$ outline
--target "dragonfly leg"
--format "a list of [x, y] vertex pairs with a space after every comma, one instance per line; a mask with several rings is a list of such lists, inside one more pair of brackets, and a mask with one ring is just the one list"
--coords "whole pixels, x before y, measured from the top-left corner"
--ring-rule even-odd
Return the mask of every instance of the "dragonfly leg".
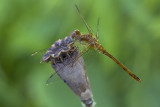
[[75, 44], [77, 47], [80, 43], [79, 42], [75, 42], [74, 46]]
[[86, 45], [84, 45], [87, 51], [88, 51], [89, 47], [88, 49]]
[[83, 53], [83, 45], [81, 45], [81, 53]]

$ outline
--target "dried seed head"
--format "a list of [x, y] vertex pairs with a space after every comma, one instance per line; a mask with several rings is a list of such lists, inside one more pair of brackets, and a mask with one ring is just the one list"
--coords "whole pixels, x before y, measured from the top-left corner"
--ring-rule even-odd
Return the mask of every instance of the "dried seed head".
[[87, 106], [85, 107], [92, 107], [94, 101], [93, 100], [93, 95], [90, 87], [90, 83], [88, 77], [85, 67], [84, 61], [82, 57], [81, 57], [77, 59], [76, 58], [80, 56], [80, 53], [78, 49], [76, 48], [75, 50], [70, 53], [70, 57], [66, 55], [66, 58], [64, 58], [62, 63], [58, 63], [56, 64], [52, 63], [52, 67], [54, 68], [57, 73], [66, 84], [73, 90], [76, 95], [80, 97], [81, 101]]
[[48, 49], [48, 50], [44, 55], [41, 61], [41, 62], [45, 61], [46, 62], [50, 62], [48, 61], [55, 60], [57, 58], [61, 57], [63, 53], [69, 52], [71, 50], [72, 46], [74, 43], [69, 35], [68, 37], [64, 38], [64, 39], [56, 41], [51, 47], [51, 48]]
[[80, 99], [86, 106], [87, 107], [93, 107], [90, 105], [93, 105], [93, 95], [90, 87], [90, 83], [88, 77], [85, 67], [84, 61], [77, 47], [73, 45], [74, 43], [71, 38], [69, 36], [61, 40], [55, 42], [49, 50], [48, 48], [48, 50], [44, 56], [43, 55], [42, 61], [49, 62], [50, 60], [53, 68], [54, 68], [56, 72], [61, 78], [72, 90]]

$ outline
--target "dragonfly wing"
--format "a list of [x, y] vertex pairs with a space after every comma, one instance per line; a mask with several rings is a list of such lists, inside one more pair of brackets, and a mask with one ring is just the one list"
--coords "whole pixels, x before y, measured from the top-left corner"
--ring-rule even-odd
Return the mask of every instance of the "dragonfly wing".
[[80, 11], [77, 5], [75, 5], [76, 8], [79, 14], [85, 25], [89, 32], [89, 33], [93, 33], [94, 34], [93, 30], [91, 28], [87, 23]]
[[54, 73], [50, 76], [46, 82], [46, 85], [53, 83], [58, 80], [60, 79], [57, 74], [56, 72]]

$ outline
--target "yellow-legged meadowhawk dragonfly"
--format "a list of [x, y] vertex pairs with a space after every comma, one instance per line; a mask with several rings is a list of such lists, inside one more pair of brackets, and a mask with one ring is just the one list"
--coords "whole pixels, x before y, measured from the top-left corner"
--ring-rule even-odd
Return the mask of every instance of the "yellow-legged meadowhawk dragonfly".
[[[82, 55], [86, 52], [87, 52], [87, 50], [91, 48], [96, 50], [101, 53], [107, 56], [113, 60], [115, 62], [125, 71], [133, 78], [138, 81], [141, 82], [141, 79], [134, 74], [124, 65], [117, 59], [107, 51], [105, 49], [99, 42], [98, 40], [99, 36], [98, 32], [99, 18], [98, 19], [97, 28], [97, 32], [96, 37], [94, 34], [92, 30], [88, 24], [86, 22], [84, 18], [81, 14], [79, 9], [77, 5], [75, 5], [76, 8], [78, 12], [86, 26], [89, 32], [88, 34], [80, 34], [82, 33], [78, 30], [73, 31], [70, 36], [69, 36], [64, 39], [56, 41], [52, 46], [46, 53], [43, 57], [41, 61], [41, 62], [46, 61], [46, 62], [50, 61], [50, 60], [56, 64], [57, 62], [55, 61], [59, 61], [63, 62], [63, 53], [66, 53], [69, 57], [71, 52], [72, 53], [75, 49], [75, 48], [79, 48], [76, 45], [76, 43], [81, 44], [87, 48], [86, 51], [82, 51], [81, 55], [75, 59], [74, 60], [74, 61], [78, 59]], [[56, 74], [54, 74], [48, 79], [54, 78], [52, 77]], [[63, 47], [61, 48], [57, 48], [61, 46]], [[65, 44], [65, 46], [62, 45]]]
[[[95, 36], [89, 25], [88, 25], [83, 17], [80, 12], [77, 5], [75, 5], [77, 10], [86, 26], [89, 32], [88, 34], [80, 34], [82, 33], [78, 30], [73, 31], [70, 35], [61, 40], [56, 41], [48, 50], [44, 55], [41, 61], [42, 62], [50, 62], [51, 60], [52, 66], [56, 72], [50, 76], [50, 77], [47, 82], [47, 83], [54, 78], [54, 75], [57, 74], [66, 82], [68, 86], [72, 88], [72, 89], [80, 98], [82, 102], [88, 106], [86, 107], [90, 107], [90, 105], [93, 105], [93, 97], [89, 82], [89, 81], [85, 68], [84, 62], [81, 56], [85, 53], [91, 48], [96, 50], [101, 53], [107, 56], [117, 63], [122, 69], [128, 73], [131, 77], [140, 82], [141, 82], [141, 79], [134, 74], [124, 65], [112, 55], [108, 52], [105, 49], [99, 42], [98, 40], [99, 36], [98, 31], [99, 19], [98, 17], [97, 29], [97, 33]], [[79, 55], [79, 48], [77, 44], [81, 44], [81, 45], [86, 47], [86, 50], [81, 52]], [[81, 79], [80, 77], [81, 75]]]
[[74, 41], [79, 41], [77, 42], [84, 44], [82, 45], [86, 45], [89, 47], [87, 48], [92, 48], [107, 56], [117, 63], [122, 69], [128, 73], [131, 77], [140, 82], [141, 82], [141, 79], [134, 74], [124, 65], [117, 59], [115, 57], [105, 50], [105, 48], [99, 43], [98, 38], [99, 36], [98, 31], [99, 19], [98, 17], [97, 29], [97, 33], [95, 37], [94, 34], [95, 33], [93, 33], [91, 28], [90, 27], [86, 22], [82, 15], [81, 14], [79, 9], [77, 5], [75, 5], [77, 10], [86, 26], [89, 32], [89, 34], [80, 34], [82, 33], [78, 30], [74, 30], [76, 31], [72, 32], [71, 36]]

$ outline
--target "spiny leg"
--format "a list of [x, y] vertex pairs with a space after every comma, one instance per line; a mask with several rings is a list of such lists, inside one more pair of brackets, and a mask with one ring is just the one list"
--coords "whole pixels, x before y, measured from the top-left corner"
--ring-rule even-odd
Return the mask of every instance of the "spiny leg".
[[80, 42], [77, 42], [77, 40], [74, 44], [75, 46], [79, 46]]
[[[88, 48], [86, 45], [82, 45], [86, 48], [85, 49], [81, 54], [80, 52], [80, 56], [76, 58], [75, 62], [77, 60], [81, 65], [85, 64], [80, 60], [78, 60], [80, 57], [81, 56], [89, 51], [90, 44], [89, 46], [88, 44]], [[85, 67], [85, 69], [86, 69], [86, 68]]]
[[74, 59], [72, 63], [73, 63], [77, 60], [85, 53], [88, 52], [90, 45], [91, 44], [89, 44], [86, 49], [87, 50], [83, 51], [83, 53], [80, 53], [80, 55]]
[[83, 43], [81, 46], [81, 53], [83, 53], [83, 48], [85, 45], [83, 47]]

